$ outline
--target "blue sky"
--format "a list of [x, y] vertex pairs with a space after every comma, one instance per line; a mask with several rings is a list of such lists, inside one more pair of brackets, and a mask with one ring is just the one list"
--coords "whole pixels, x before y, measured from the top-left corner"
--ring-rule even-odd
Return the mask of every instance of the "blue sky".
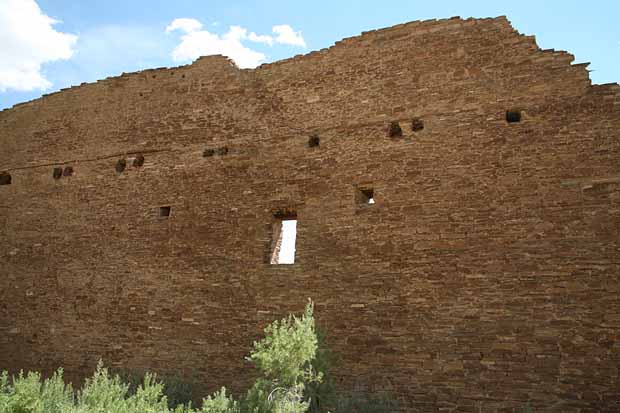
[[[336, 41], [369, 30], [414, 20], [453, 17], [491, 17], [506, 15], [520, 33], [536, 35], [539, 47], [570, 51], [576, 56], [576, 62], [590, 62], [591, 77], [595, 83], [620, 82], [620, 1], [542, 1], [521, 0], [517, 1], [413, 1], [397, 0], [325, 1], [321, 0], [297, 1], [123, 0], [0, 0], [0, 109], [16, 104], [65, 87], [147, 68], [173, 66], [188, 63], [200, 52], [231, 50], [240, 66], [250, 67], [263, 61], [273, 61], [330, 46]], [[40, 14], [25, 6], [36, 1]], [[59, 22], [51, 24], [44, 16], [48, 16]]]

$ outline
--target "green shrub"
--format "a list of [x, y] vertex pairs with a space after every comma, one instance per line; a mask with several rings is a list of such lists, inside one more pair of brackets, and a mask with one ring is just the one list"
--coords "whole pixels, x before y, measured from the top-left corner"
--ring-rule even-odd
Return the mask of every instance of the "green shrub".
[[223, 386], [220, 391], [215, 393], [213, 396], [209, 396], [203, 400], [203, 404], [200, 413], [240, 413], [239, 403], [235, 401], [230, 397], [226, 395], [226, 390]]
[[78, 393], [76, 413], [114, 412], [123, 413], [165, 413], [169, 411], [166, 397], [163, 393], [163, 384], [156, 381], [152, 374], [147, 373], [142, 384], [138, 386], [134, 394], [129, 395], [129, 385], [122, 382], [118, 375], [111, 376], [106, 368], [99, 362], [93, 377], [86, 380], [83, 389]]
[[336, 400], [336, 385], [331, 370], [336, 365], [337, 360], [327, 343], [327, 338], [325, 332], [320, 329], [316, 329], [317, 341], [317, 349], [315, 358], [311, 361], [312, 369], [320, 375], [321, 380], [308, 381], [304, 383], [305, 387], [305, 395], [309, 403], [308, 413], [326, 413], [334, 408]]
[[293, 315], [279, 321], [275, 321], [265, 328], [265, 338], [258, 342], [254, 342], [254, 349], [248, 359], [253, 362], [262, 372], [264, 376], [282, 386], [293, 386], [301, 380], [314, 377], [314, 373], [311, 369], [310, 363], [314, 359], [317, 348], [317, 342], [313, 314], [313, 305], [309, 303], [304, 314], [300, 319]]
[[256, 343], [248, 358], [260, 369], [261, 376], [248, 391], [245, 398], [239, 401], [227, 394], [225, 388], [204, 399], [200, 409], [192, 408], [191, 401], [194, 396], [195, 379], [184, 380], [178, 375], [159, 378], [152, 374], [127, 371], [111, 372], [99, 362], [93, 375], [86, 380], [81, 390], [75, 395], [70, 385], [64, 385], [62, 368], [43, 382], [39, 373], [20, 374], [12, 378], [4, 371], [0, 376], [0, 413], [289, 413], [366, 412], [370, 413], [391, 412], [397, 410], [396, 402], [387, 397], [371, 397], [362, 391], [343, 397], [336, 398], [335, 385], [331, 373], [335, 358], [327, 346], [324, 334], [316, 332], [313, 311], [313, 306], [310, 301], [301, 317], [291, 315], [279, 321], [275, 321], [265, 328], [265, 337]]
[[185, 378], [178, 374], [172, 375], [162, 376], [161, 380], [162, 380], [164, 387], [163, 391], [168, 400], [169, 407], [172, 408], [178, 405], [191, 405], [192, 401], [197, 395], [196, 389], [198, 385], [195, 375], [191, 375]]
[[60, 369], [50, 377], [42, 382], [40, 373], [30, 372], [26, 375], [22, 372], [17, 376], [10, 380], [7, 372], [3, 372], [0, 378], [0, 413], [63, 413], [70, 410], [73, 406], [74, 401], [73, 392], [70, 385], [66, 385], [62, 377], [62, 369]]
[[279, 321], [275, 321], [265, 328], [265, 339], [254, 343], [254, 349], [248, 359], [256, 364], [263, 374], [253, 385], [242, 404], [242, 411], [249, 413], [302, 413], [307, 411], [310, 403], [304, 398], [304, 391], [307, 383], [317, 382], [321, 380], [321, 376], [314, 371], [311, 363], [315, 357], [318, 345], [313, 314], [313, 305], [309, 302], [303, 315], [299, 318], [293, 315]]
[[[157, 380], [163, 384], [163, 393], [167, 399], [169, 408], [172, 409], [179, 405], [190, 405], [197, 395], [196, 389], [198, 385], [195, 375], [193, 373], [188, 377], [183, 377], [178, 373], [171, 375], [157, 375]], [[146, 371], [136, 370], [115, 369], [110, 372], [119, 376], [122, 382], [128, 384], [128, 395], [133, 395], [137, 391], [138, 387], [144, 383]]]

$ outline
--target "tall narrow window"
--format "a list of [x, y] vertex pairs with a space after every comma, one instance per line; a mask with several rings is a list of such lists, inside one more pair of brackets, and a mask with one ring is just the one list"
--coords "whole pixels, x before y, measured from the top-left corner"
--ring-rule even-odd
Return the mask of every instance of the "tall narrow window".
[[274, 214], [275, 221], [274, 221], [272, 229], [272, 238], [270, 260], [270, 264], [294, 264], [295, 262], [297, 223], [297, 217], [295, 212], [289, 212], [284, 214], [280, 213]]

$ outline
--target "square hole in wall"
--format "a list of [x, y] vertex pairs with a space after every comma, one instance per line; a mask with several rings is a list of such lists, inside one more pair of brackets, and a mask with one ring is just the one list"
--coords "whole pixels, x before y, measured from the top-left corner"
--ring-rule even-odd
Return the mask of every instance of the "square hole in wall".
[[270, 254], [270, 264], [274, 265], [291, 264], [295, 264], [297, 229], [297, 216], [295, 212], [289, 211], [285, 213], [275, 213], [272, 228]]
[[60, 167], [54, 167], [53, 169], [53, 173], [52, 175], [54, 179], [59, 179], [62, 177], [63, 169]]
[[170, 216], [171, 212], [171, 207], [169, 206], [163, 206], [159, 207], [159, 217], [165, 218]]
[[415, 119], [412, 119], [411, 127], [413, 132], [418, 132], [423, 130], [424, 128], [424, 123], [422, 119], [418, 118], [413, 118]]
[[12, 182], [12, 178], [11, 174], [5, 171], [0, 173], [0, 185], [10, 185]]
[[319, 147], [320, 145], [320, 137], [317, 135], [319, 134], [312, 134], [309, 138], [308, 143], [308, 147], [312, 148], [315, 147]]
[[358, 188], [357, 193], [356, 200], [357, 198], [357, 203], [362, 204], [372, 205], [375, 204], [375, 198], [374, 189], [370, 188]]
[[398, 137], [402, 137], [403, 136], [403, 132], [401, 127], [398, 121], [393, 121], [389, 124], [388, 129], [388, 136], [392, 138]]
[[145, 159], [143, 155], [139, 154], [134, 158], [132, 163], [133, 167], [140, 167], [144, 165]]
[[116, 172], [121, 173], [125, 170], [126, 166], [127, 163], [125, 159], [119, 159], [116, 164], [115, 167]]
[[514, 123], [521, 122], [522, 115], [520, 110], [510, 110], [506, 112], [506, 121], [509, 123]]

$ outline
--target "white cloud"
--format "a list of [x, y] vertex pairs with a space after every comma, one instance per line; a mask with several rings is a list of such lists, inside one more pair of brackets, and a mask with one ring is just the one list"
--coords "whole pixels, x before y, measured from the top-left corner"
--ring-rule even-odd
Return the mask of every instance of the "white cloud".
[[187, 33], [200, 30], [202, 27], [202, 23], [195, 19], [189, 18], [177, 18], [172, 21], [165, 29], [166, 33], [169, 33], [176, 30], [180, 30]]
[[257, 35], [256, 33], [252, 32], [248, 34], [247, 29], [239, 26], [231, 26], [228, 33], [226, 33], [223, 37], [227, 39], [235, 39], [240, 41], [243, 40], [248, 40], [254, 42], [262, 43], [266, 43], [273, 46], [273, 38], [268, 35]]
[[297, 46], [306, 47], [306, 43], [302, 36], [301, 31], [295, 32], [290, 25], [278, 25], [273, 27], [273, 32], [277, 34], [275, 41], [278, 43]]
[[[180, 62], [193, 60], [201, 56], [220, 54], [230, 57], [241, 68], [250, 68], [255, 67], [267, 58], [264, 54], [253, 50], [244, 46], [241, 42], [247, 35], [246, 29], [236, 26], [232, 26], [229, 31], [221, 37], [205, 30], [195, 30], [187, 32], [181, 36], [181, 43], [174, 49], [172, 54], [173, 60]], [[185, 31], [184, 27], [179, 29]]]
[[266, 35], [257, 35], [256, 33], [252, 32], [248, 35], [248, 40], [253, 41], [251, 42], [265, 43], [271, 46], [273, 45], [274, 41], [272, 36]]
[[43, 63], [72, 58], [73, 48], [77, 40], [77, 36], [57, 31], [52, 27], [57, 21], [44, 14], [34, 0], [0, 0], [0, 93], [10, 89], [21, 91], [28, 91], [36, 89], [46, 89], [52, 86], [40, 71]]
[[277, 36], [265, 35], [260, 35], [253, 32], [248, 33], [247, 29], [240, 26], [230, 26], [229, 31], [221, 36], [202, 29], [203, 25], [198, 20], [186, 18], [178, 18], [166, 27], [166, 32], [180, 31], [184, 33], [181, 37], [181, 42], [173, 51], [172, 56], [174, 61], [191, 61], [201, 56], [219, 54], [231, 57], [240, 68], [250, 68], [255, 67], [266, 60], [267, 56], [246, 46], [241, 42], [246, 41], [257, 43], [263, 43], [271, 46], [275, 43], [306, 47], [306, 44], [300, 32], [295, 32], [290, 25], [274, 26], [272, 30]]
[[230, 26], [229, 31], [225, 34], [223, 36], [224, 39], [235, 40], [239, 41], [247, 38], [247, 29], [244, 28], [239, 26]]

